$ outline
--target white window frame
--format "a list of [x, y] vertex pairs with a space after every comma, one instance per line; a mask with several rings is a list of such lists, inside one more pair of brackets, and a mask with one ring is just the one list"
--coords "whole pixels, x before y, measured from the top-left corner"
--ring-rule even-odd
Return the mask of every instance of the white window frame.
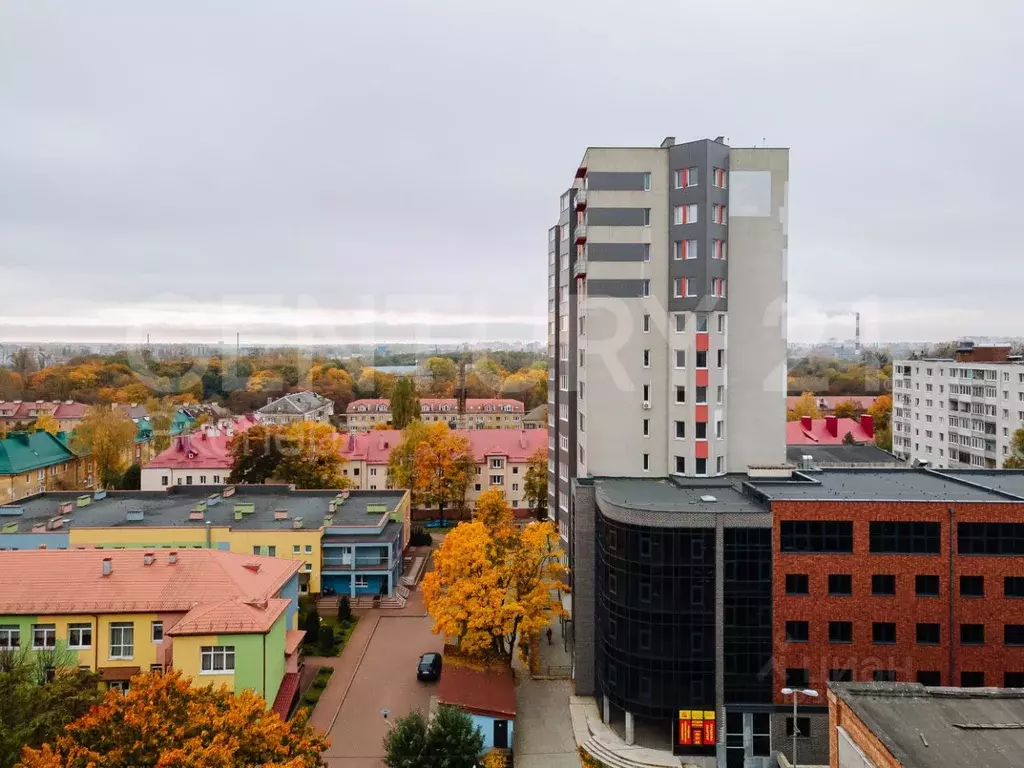
[[[92, 636], [93, 628], [90, 623], [72, 623], [68, 625], [68, 648], [72, 650], [77, 650], [90, 649], [92, 646]], [[88, 642], [84, 642], [84, 639], [87, 634]]]
[[201, 646], [201, 658], [200, 675], [220, 675], [235, 674], [235, 646]]
[[[155, 644], [162, 644], [164, 635], [163, 630], [163, 621], [151, 621], [151, 641]], [[159, 630], [159, 638], [156, 636]]]
[[[113, 622], [109, 626], [108, 660], [129, 660], [134, 658], [134, 622]], [[115, 648], [120, 649], [120, 653], [115, 653]], [[116, 636], [118, 640], [114, 641]]]
[[[56, 624], [34, 624], [32, 627], [32, 650], [48, 650], [56, 647]], [[44, 638], [41, 645], [39, 641], [40, 637]]]
[[651, 191], [651, 172], [645, 172], [644, 174], [643, 185], [644, 183], [643, 190], [646, 191]]
[[0, 627], [0, 648], [5, 649], [16, 649], [20, 648], [20, 626], [16, 625], [5, 625]]

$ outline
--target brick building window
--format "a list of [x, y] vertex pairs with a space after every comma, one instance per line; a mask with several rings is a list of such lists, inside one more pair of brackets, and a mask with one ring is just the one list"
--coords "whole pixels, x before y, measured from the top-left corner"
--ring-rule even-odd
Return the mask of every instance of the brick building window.
[[781, 521], [781, 551], [786, 552], [825, 553], [853, 553], [853, 521]]
[[1024, 577], [1016, 576], [1008, 576], [1004, 578], [1004, 597], [1009, 598], [1024, 598]]
[[852, 595], [852, 575], [848, 574], [829, 574], [828, 579], [828, 590], [830, 596], [848, 596]]
[[896, 575], [891, 575], [876, 574], [872, 576], [872, 596], [895, 596], [896, 592]]
[[809, 578], [807, 574], [786, 574], [785, 580], [786, 594], [796, 596], [805, 596], [809, 594]]
[[1006, 624], [1004, 627], [1004, 645], [1017, 647], [1024, 646], [1024, 624]]
[[835, 669], [830, 669], [829, 674], [829, 681], [836, 682], [852, 682], [854, 678], [852, 669], [837, 668]]
[[916, 642], [920, 645], [940, 645], [940, 625], [937, 623], [918, 623], [916, 626]]
[[957, 533], [959, 554], [975, 554], [1005, 556], [1014, 555], [1024, 555], [1024, 523], [966, 523], [960, 522]]
[[960, 593], [961, 597], [984, 597], [984, 576], [960, 576]]
[[925, 686], [936, 687], [941, 685], [941, 673], [938, 671], [922, 671], [917, 672], [916, 681]]
[[873, 644], [896, 644], [896, 624], [893, 622], [874, 622], [872, 626]]
[[[796, 734], [798, 738], [810, 738], [810, 717], [796, 717]], [[786, 732], [786, 736], [790, 738], [794, 735], [794, 718], [790, 716], [786, 718], [785, 724]]]
[[804, 643], [809, 641], [809, 625], [807, 621], [785, 621], [785, 633], [787, 642], [799, 642]]
[[829, 621], [829, 643], [851, 643], [853, 639], [853, 627], [852, 622], [846, 621]]
[[1004, 675], [1004, 687], [1009, 688], [1024, 688], [1024, 672], [1006, 672]]
[[940, 590], [940, 584], [938, 575], [915, 575], [915, 588], [916, 596], [921, 597], [938, 597]]
[[870, 523], [869, 536], [870, 552], [880, 554], [940, 554], [941, 524], [936, 522], [877, 521]]
[[785, 673], [785, 683], [786, 687], [805, 688], [809, 685], [810, 680], [809, 669], [805, 668], [786, 668]]
[[873, 681], [878, 682], [897, 682], [897, 672], [893, 670], [878, 669], [873, 671], [872, 676]]
[[960, 639], [961, 645], [984, 645], [984, 624], [960, 624]]
[[960, 687], [984, 687], [984, 672], [978, 671], [963, 671], [961, 674]]

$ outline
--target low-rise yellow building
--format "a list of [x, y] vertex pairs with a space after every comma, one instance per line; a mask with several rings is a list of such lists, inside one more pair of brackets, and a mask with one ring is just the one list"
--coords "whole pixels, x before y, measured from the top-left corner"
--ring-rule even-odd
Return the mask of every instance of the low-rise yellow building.
[[285, 716], [297, 693], [299, 666], [298, 647], [304, 633], [297, 630], [298, 590], [298, 564], [287, 560], [217, 551], [173, 548], [166, 550], [131, 550], [13, 551], [0, 554], [0, 650], [23, 650], [53, 668], [75, 664], [98, 673], [103, 686], [126, 690], [135, 674], [176, 668], [186, 673], [199, 685], [226, 683], [235, 693], [251, 688]]

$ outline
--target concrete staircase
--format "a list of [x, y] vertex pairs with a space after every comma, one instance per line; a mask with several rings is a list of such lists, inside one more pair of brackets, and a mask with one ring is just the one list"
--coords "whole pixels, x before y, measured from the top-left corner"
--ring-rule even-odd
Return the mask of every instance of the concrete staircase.
[[570, 711], [575, 739], [578, 745], [607, 768], [680, 768], [683, 763], [679, 758], [666, 751], [654, 750], [634, 745], [626, 745], [612, 728], [601, 721], [600, 714], [594, 698], [570, 696]]
[[[634, 759], [622, 749], [615, 751], [593, 737], [584, 742], [583, 747], [585, 751], [608, 768], [649, 768], [653, 766], [679, 768], [680, 764], [678, 758], [672, 762], [651, 762], [647, 760], [639, 761]], [[638, 749], [638, 753], [648, 753], [652, 750]]]

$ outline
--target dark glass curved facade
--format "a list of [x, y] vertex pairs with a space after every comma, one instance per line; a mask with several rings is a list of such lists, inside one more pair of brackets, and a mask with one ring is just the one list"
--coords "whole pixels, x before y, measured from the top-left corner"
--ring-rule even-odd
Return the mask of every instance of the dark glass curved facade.
[[595, 516], [596, 560], [596, 672], [599, 691], [620, 707], [642, 717], [674, 719], [680, 709], [715, 709], [715, 531], [708, 528], [657, 528], [616, 522], [598, 512]]

